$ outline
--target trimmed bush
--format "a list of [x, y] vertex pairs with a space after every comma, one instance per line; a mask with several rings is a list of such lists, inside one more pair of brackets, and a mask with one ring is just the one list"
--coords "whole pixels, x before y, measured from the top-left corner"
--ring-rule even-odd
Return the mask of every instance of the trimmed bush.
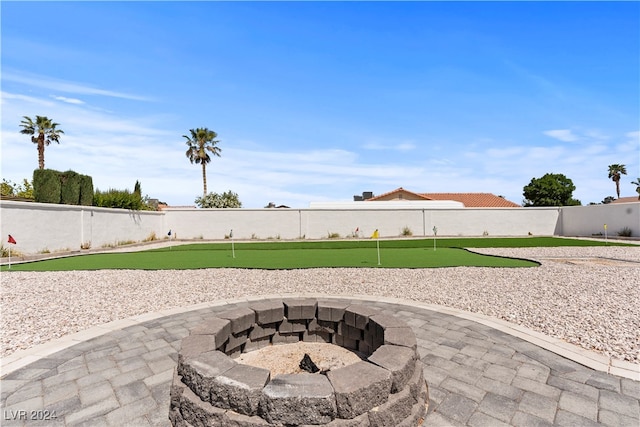
[[61, 183], [59, 177], [59, 172], [51, 169], [36, 169], [33, 174], [34, 198], [36, 202], [45, 203], [60, 203], [61, 197]]
[[50, 169], [42, 170], [38, 169], [34, 171], [33, 180], [33, 192], [35, 201], [43, 203], [56, 203], [91, 206], [93, 202], [93, 185], [91, 176], [78, 174], [77, 172], [70, 170], [63, 172]]
[[146, 206], [143, 202], [138, 194], [132, 193], [128, 190], [122, 190], [110, 189], [105, 192], [102, 192], [98, 189], [96, 189], [93, 200], [94, 206], [103, 207], [128, 209], [133, 210], [147, 210]]
[[94, 190], [91, 176], [83, 175], [79, 175], [80, 183], [80, 189], [79, 204], [85, 206], [91, 206], [93, 203]]
[[61, 186], [61, 194], [60, 203], [65, 204], [74, 205], [78, 205], [80, 202], [80, 175], [74, 171], [69, 170], [59, 174], [60, 178]]

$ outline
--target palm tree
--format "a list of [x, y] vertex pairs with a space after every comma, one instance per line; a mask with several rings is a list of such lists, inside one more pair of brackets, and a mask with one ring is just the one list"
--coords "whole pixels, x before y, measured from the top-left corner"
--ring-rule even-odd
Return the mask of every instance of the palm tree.
[[[30, 135], [33, 143], [37, 144], [39, 169], [44, 169], [44, 154], [45, 146], [48, 146], [51, 142], [55, 142], [59, 144], [60, 135], [65, 133], [60, 129], [55, 128], [60, 124], [52, 122], [52, 120], [45, 116], [36, 116], [35, 123], [29, 116], [23, 116], [24, 120], [22, 120], [20, 124], [23, 128], [19, 133]], [[37, 133], [37, 137], [33, 136]]]
[[630, 182], [635, 185], [636, 185], [636, 189], [635, 190], [638, 194], [638, 200], [640, 200], [640, 178], [639, 178], [635, 181]]
[[620, 189], [619, 182], [621, 178], [621, 175], [626, 175], [627, 173], [625, 165], [619, 164], [613, 164], [609, 166], [609, 172], [608, 177], [613, 180], [616, 184], [617, 197], [620, 198]]
[[203, 187], [204, 187], [203, 196], [205, 198], [207, 194], [206, 171], [206, 164], [211, 161], [210, 153], [216, 156], [220, 157], [221, 149], [215, 145], [220, 141], [215, 140], [217, 133], [206, 128], [197, 128], [195, 129], [190, 129], [191, 136], [183, 135], [183, 137], [187, 139], [186, 144], [188, 147], [186, 154], [192, 164], [194, 163], [202, 165]]

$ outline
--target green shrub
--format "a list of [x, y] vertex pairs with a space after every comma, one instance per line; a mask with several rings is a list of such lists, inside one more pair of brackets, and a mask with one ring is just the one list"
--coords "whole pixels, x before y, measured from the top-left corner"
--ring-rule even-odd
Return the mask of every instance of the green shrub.
[[39, 169], [34, 171], [33, 178], [33, 195], [36, 202], [47, 203], [60, 203], [74, 205], [80, 205], [91, 206], [93, 202], [93, 190], [92, 177], [79, 174], [77, 172], [70, 170], [63, 172], [50, 169], [39, 170]]
[[78, 205], [80, 201], [80, 176], [76, 171], [69, 170], [59, 174], [61, 186], [60, 199], [60, 203], [64, 204], [73, 205]]
[[36, 202], [45, 203], [60, 203], [61, 197], [61, 184], [59, 176], [59, 172], [51, 169], [38, 169], [34, 171], [33, 176], [34, 198]]
[[93, 198], [94, 192], [92, 180], [92, 176], [83, 175], [79, 175], [80, 187], [79, 204], [85, 206], [91, 206], [93, 203]]
[[93, 202], [94, 206], [113, 208], [119, 208], [133, 210], [149, 210], [148, 206], [144, 203], [138, 194], [130, 192], [129, 190], [122, 190], [110, 189], [105, 192], [103, 192], [97, 189], [94, 193]]
[[618, 236], [625, 237], [631, 237], [632, 235], [632, 231], [629, 227], [625, 227], [619, 231], [617, 232]]

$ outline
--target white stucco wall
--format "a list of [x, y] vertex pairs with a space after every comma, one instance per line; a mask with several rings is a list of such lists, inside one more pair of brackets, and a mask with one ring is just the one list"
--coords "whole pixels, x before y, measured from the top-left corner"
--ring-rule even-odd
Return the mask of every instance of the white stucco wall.
[[560, 233], [565, 236], [584, 236], [588, 237], [598, 233], [604, 233], [604, 224], [607, 224], [607, 234], [610, 236], [616, 236], [619, 231], [626, 227], [632, 230], [632, 236], [640, 237], [640, 202], [598, 205], [567, 207], [562, 208], [561, 223], [561, 228]]
[[233, 229], [235, 239], [268, 238], [295, 239], [299, 238], [314, 239], [326, 238], [331, 234], [337, 233], [341, 237], [349, 237], [358, 228], [360, 237], [369, 237], [376, 228], [381, 236], [392, 237], [400, 236], [407, 226], [415, 236], [429, 236], [433, 234], [433, 226], [437, 227], [439, 236], [482, 236], [486, 230], [489, 235], [498, 236], [555, 235], [559, 213], [559, 209], [520, 209], [504, 208], [436, 210], [418, 209], [328, 209], [172, 209], [166, 211], [166, 224], [176, 233], [178, 238], [197, 239], [221, 239]]
[[298, 239], [322, 239], [333, 233], [347, 238], [359, 227], [359, 237], [369, 237], [377, 227], [381, 237], [396, 237], [401, 235], [404, 227], [408, 227], [415, 236], [433, 236], [433, 226], [437, 226], [438, 236], [482, 236], [485, 232], [490, 236], [549, 236], [553, 235], [572, 236], [590, 236], [603, 230], [603, 224], [607, 223], [609, 235], [614, 236], [624, 227], [631, 228], [634, 237], [640, 236], [640, 203], [617, 204], [555, 208], [383, 209], [171, 209], [161, 212], [134, 212], [126, 210], [10, 201], [0, 202], [0, 230], [3, 245], [7, 245], [7, 235], [11, 234], [18, 242], [15, 249], [27, 255], [45, 251], [79, 250], [82, 243], [90, 243], [94, 249], [124, 241], [142, 241], [153, 233], [162, 240], [170, 229], [178, 239], [223, 239], [233, 229], [235, 239]]
[[99, 248], [105, 245], [113, 245], [120, 241], [142, 241], [152, 233], [161, 231], [163, 227], [164, 214], [156, 212], [132, 212], [127, 210], [53, 204], [7, 201], [2, 200], [0, 204], [0, 229], [2, 244], [6, 247], [9, 233], [18, 241], [14, 248], [24, 254], [33, 254], [46, 251], [54, 252], [64, 250], [80, 250], [82, 243], [90, 243], [92, 248]]

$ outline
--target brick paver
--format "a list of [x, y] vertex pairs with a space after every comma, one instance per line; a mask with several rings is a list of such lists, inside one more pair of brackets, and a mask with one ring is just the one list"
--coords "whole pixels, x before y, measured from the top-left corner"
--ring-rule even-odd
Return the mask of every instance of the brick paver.
[[[345, 298], [334, 300], [341, 304], [355, 303], [379, 309], [404, 320], [415, 332], [420, 356], [425, 365], [424, 374], [429, 386], [430, 402], [424, 426], [510, 426], [559, 425], [582, 426], [600, 425], [615, 426], [640, 426], [640, 382], [588, 368], [514, 336], [473, 321], [411, 305]], [[209, 316], [234, 308], [246, 307], [254, 303], [241, 302], [179, 313], [107, 333], [50, 355], [3, 376], [1, 380], [1, 426], [121, 426], [168, 426], [169, 391], [181, 341], [193, 327]]]

